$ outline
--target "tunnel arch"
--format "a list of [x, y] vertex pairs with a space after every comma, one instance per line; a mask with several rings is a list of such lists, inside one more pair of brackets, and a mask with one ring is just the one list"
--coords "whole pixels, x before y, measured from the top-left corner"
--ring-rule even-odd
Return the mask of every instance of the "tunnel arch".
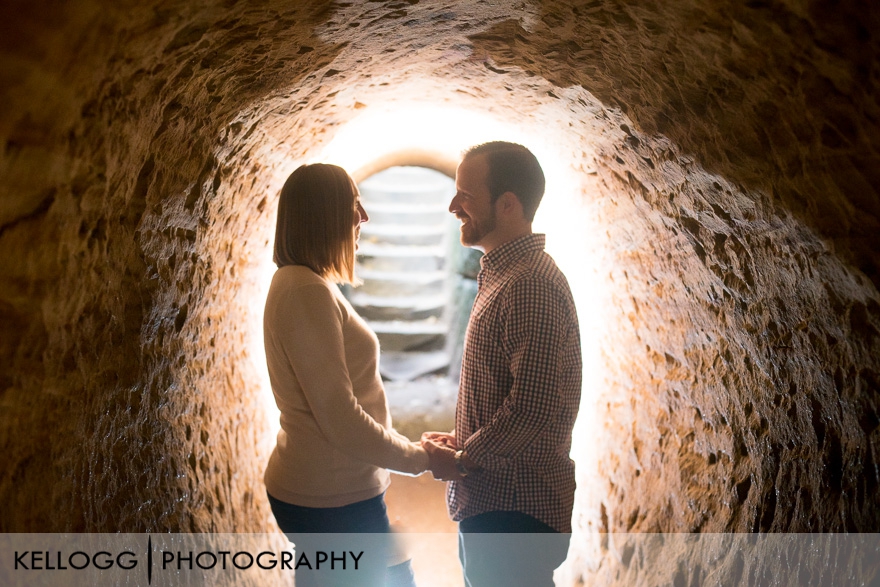
[[406, 166], [421, 167], [434, 170], [454, 179], [458, 161], [444, 154], [428, 149], [406, 149], [384, 155], [357, 169], [352, 170], [351, 174], [355, 181], [359, 182], [388, 168], [399, 166]]
[[260, 9], [209, 1], [188, 6], [159, 2], [121, 9], [104, 1], [87, 1], [48, 14], [36, 5], [3, 4], [3, 21], [16, 24], [2, 46], [6, 109], [0, 116], [3, 139], [0, 226], [2, 269], [3, 456], [0, 495], [11, 506], [0, 515], [2, 529], [258, 531], [269, 527], [259, 484], [261, 445], [255, 362], [246, 349], [247, 323], [260, 306], [256, 273], [269, 239], [274, 196], [292, 164], [320, 157], [338, 130], [373, 105], [400, 105], [404, 91], [527, 125], [571, 131], [565, 164], [574, 170], [581, 202], [561, 230], [575, 232], [582, 217], [598, 227], [569, 251], [575, 268], [582, 250], [596, 251], [596, 276], [607, 295], [586, 305], [622, 318], [595, 345], [602, 388], [592, 426], [578, 432], [581, 446], [602, 429], [595, 457], [581, 456], [578, 466], [596, 474], [580, 480], [574, 574], [614, 574], [594, 561], [614, 558], [596, 536], [617, 531], [816, 531], [877, 529], [880, 303], [877, 292], [878, 220], [877, 38], [878, 9], [860, 4], [695, 2], [623, 6], [613, 3], [464, 2], [442, 7], [426, 3], [268, 3]]

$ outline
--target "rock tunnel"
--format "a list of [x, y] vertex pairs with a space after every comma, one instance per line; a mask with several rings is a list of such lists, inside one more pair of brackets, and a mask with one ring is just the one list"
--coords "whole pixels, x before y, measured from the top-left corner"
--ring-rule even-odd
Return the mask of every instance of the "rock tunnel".
[[597, 579], [608, 545], [595, 537], [624, 532], [880, 532], [880, 103], [880, 8], [872, 3], [796, 0], [644, 2], [523, 0], [304, 2], [230, 0], [44, 3], [13, 0], [2, 3], [0, 210], [0, 501], [0, 531], [12, 532], [270, 532], [261, 470], [273, 442], [258, 348], [264, 277], [271, 253], [278, 188], [303, 161], [340, 162], [360, 179], [394, 164], [422, 165], [450, 173], [468, 140], [510, 137], [533, 147], [548, 171], [549, 192], [536, 223], [574, 288], [584, 331], [585, 386], [573, 453], [579, 467], [572, 577]]

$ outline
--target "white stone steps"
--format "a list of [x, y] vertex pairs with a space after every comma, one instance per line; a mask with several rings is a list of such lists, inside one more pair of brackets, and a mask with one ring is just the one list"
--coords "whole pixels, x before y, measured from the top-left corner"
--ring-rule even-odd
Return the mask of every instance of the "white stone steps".
[[446, 259], [449, 238], [452, 233], [448, 208], [454, 189], [449, 179], [441, 174], [414, 167], [395, 167], [372, 176], [360, 183], [361, 200], [371, 220], [362, 225], [356, 273], [364, 285], [347, 293], [350, 301], [379, 338], [381, 351], [380, 369], [386, 380], [402, 381], [415, 379], [448, 368], [451, 360], [446, 351], [448, 327], [443, 318], [449, 304]]
[[402, 320], [384, 321], [371, 321], [367, 323], [373, 331], [378, 334], [445, 334], [447, 325], [441, 321], [431, 319], [406, 321]]
[[358, 276], [364, 280], [372, 280], [390, 282], [403, 282], [419, 284], [428, 284], [443, 281], [447, 275], [444, 270], [422, 271], [380, 270], [363, 268], [358, 272]]
[[448, 204], [451, 197], [447, 190], [428, 187], [421, 189], [416, 192], [411, 192], [397, 189], [390, 191], [385, 191], [368, 188], [362, 186], [360, 190], [361, 198], [364, 203], [365, 208], [369, 212], [369, 206], [377, 204], [387, 204], [410, 203], [417, 201], [428, 203], [439, 204], [444, 203]]
[[443, 244], [447, 233], [444, 226], [430, 225], [401, 224], [395, 225], [376, 225], [370, 226], [369, 223], [361, 226], [361, 243], [384, 243], [398, 245], [413, 245], [422, 246]]
[[451, 359], [447, 352], [442, 351], [418, 352], [383, 352], [380, 367], [380, 373], [386, 379], [393, 381], [409, 381], [421, 376], [436, 372], [449, 366]]
[[357, 274], [363, 281], [363, 285], [357, 290], [363, 294], [386, 297], [392, 300], [417, 296], [435, 296], [443, 294], [447, 283], [447, 275], [444, 271], [435, 269], [422, 271], [413, 270], [407, 271], [392, 266], [383, 270], [361, 267]]
[[385, 225], [392, 224], [401, 225], [424, 226], [432, 227], [438, 225], [450, 226], [453, 220], [453, 216], [444, 210], [440, 211], [426, 212], [418, 212], [403, 210], [394, 210], [384, 211], [376, 209], [376, 206], [367, 204], [366, 210], [371, 220], [361, 228], [363, 229], [370, 225]]
[[351, 304], [357, 307], [396, 307], [414, 311], [444, 307], [446, 301], [445, 296], [441, 294], [413, 296], [381, 296], [366, 294], [360, 291], [355, 291], [349, 297]]
[[447, 231], [447, 226], [444, 224], [384, 224], [368, 222], [362, 225], [360, 231], [362, 236], [399, 237], [422, 237], [427, 235], [434, 236], [443, 236]]
[[441, 245], [398, 245], [383, 243], [364, 242], [360, 244], [357, 252], [358, 256], [367, 257], [392, 257], [396, 258], [419, 257], [443, 257], [445, 253], [445, 248]]
[[416, 320], [368, 321], [368, 325], [376, 334], [379, 339], [382, 353], [393, 352], [429, 351], [444, 349], [445, 344], [447, 325], [443, 322], [433, 318]]
[[423, 170], [401, 168], [397, 168], [391, 173], [379, 173], [365, 180], [359, 184], [361, 195], [365, 201], [380, 202], [394, 202], [398, 201], [427, 200], [442, 201], [449, 197], [449, 182], [441, 175], [431, 176], [425, 174]]
[[410, 214], [414, 215], [425, 214], [429, 215], [444, 214], [449, 214], [448, 209], [448, 204], [432, 202], [414, 201], [416, 202], [403, 202], [397, 203], [379, 202], [369, 203], [368, 215], [372, 215], [374, 212], [385, 214]]

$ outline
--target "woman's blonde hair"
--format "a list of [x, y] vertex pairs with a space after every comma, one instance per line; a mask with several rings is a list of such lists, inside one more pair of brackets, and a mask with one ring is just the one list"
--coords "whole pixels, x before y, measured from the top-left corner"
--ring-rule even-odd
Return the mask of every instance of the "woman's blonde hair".
[[278, 268], [288, 265], [305, 265], [318, 274], [336, 283], [354, 283], [355, 249], [355, 237], [354, 220], [356, 212], [358, 191], [355, 183], [345, 170], [335, 164], [304, 164], [293, 172], [286, 181], [281, 191], [278, 209], [273, 259]]

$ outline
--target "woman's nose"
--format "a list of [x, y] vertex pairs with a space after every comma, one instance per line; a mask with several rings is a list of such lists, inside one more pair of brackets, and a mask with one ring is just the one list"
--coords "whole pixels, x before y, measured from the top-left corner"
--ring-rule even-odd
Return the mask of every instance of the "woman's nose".
[[366, 211], [361, 204], [358, 205], [358, 209], [360, 216], [360, 222], [362, 223], [367, 222], [369, 221], [369, 217]]

